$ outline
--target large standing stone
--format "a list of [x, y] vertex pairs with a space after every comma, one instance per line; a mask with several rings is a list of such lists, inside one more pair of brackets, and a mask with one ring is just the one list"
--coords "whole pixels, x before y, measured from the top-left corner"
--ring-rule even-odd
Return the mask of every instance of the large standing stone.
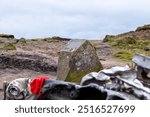
[[57, 79], [72, 82], [80, 82], [82, 77], [86, 75], [87, 73], [100, 71], [102, 68], [102, 66], [96, 53], [96, 51], [95, 49], [89, 41], [85, 40], [71, 40], [68, 45], [61, 50], [59, 57], [58, 64], [57, 75]]

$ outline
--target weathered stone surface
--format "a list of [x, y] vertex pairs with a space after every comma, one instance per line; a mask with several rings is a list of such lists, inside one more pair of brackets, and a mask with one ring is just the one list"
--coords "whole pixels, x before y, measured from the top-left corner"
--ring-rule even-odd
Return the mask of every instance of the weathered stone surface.
[[71, 40], [68, 44], [67, 46], [62, 49], [59, 56], [57, 72], [57, 79], [72, 82], [80, 82], [82, 77], [88, 73], [90, 72], [102, 70], [102, 66], [96, 53], [95, 49], [91, 44], [89, 41], [85, 40]]
[[56, 64], [52, 64], [43, 60], [45, 59], [43, 58], [38, 57], [38, 59], [34, 58], [32, 60], [31, 56], [30, 58], [21, 57], [17, 56], [4, 55], [0, 55], [0, 69], [13, 68], [13, 67], [15, 68], [24, 69], [28, 69], [40, 72], [46, 72], [44, 73], [52, 72], [56, 72], [57, 69]]

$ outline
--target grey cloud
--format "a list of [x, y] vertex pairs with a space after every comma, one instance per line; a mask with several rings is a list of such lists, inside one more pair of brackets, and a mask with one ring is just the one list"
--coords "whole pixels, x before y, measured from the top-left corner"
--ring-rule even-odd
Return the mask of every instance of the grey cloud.
[[0, 33], [12, 33], [18, 37], [22, 37], [32, 38], [36, 37], [55, 36], [59, 36], [77, 38], [103, 38], [107, 34], [115, 34], [132, 30], [140, 25], [144, 25], [145, 23], [149, 23], [150, 19], [149, 0], [0, 0]]

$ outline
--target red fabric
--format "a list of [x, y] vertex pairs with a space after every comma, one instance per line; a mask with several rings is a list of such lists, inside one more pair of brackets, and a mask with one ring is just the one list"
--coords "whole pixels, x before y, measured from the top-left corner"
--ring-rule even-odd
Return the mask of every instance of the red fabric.
[[49, 76], [43, 76], [39, 78], [34, 78], [30, 83], [30, 89], [32, 93], [36, 95], [40, 95], [40, 91], [43, 86], [45, 79], [49, 78], [47, 77]]

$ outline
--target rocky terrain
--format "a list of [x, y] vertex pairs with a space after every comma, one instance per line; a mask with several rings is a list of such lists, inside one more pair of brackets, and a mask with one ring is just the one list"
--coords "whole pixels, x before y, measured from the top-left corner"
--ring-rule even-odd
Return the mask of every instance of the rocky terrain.
[[[2, 92], [2, 86], [4, 81], [11, 81], [17, 78], [20, 78], [25, 77], [30, 78], [39, 77], [45, 75], [49, 76], [52, 78], [56, 79], [57, 65], [59, 53], [60, 50], [67, 44], [69, 40], [65, 40], [49, 39], [40, 39], [24, 40], [26, 39], [17, 40], [10, 38], [0, 38], [1, 41], [0, 46], [1, 46], [0, 53], [0, 89]], [[112, 56], [112, 47], [106, 43], [101, 42], [103, 41], [96, 40], [95, 41], [91, 41], [91, 42], [94, 46], [96, 48], [99, 59], [102, 64], [105, 68], [117, 65], [122, 65], [122, 66], [126, 64], [126, 62], [119, 62], [119, 60], [116, 60], [116, 58]], [[1, 93], [1, 97], [0, 99], [2, 99], [2, 95]], [[5, 45], [7, 44], [8, 46]]]
[[[17, 78], [25, 77], [30, 78], [39, 77], [45, 75], [49, 76], [54, 79], [56, 79], [57, 67], [58, 59], [60, 50], [67, 44], [70, 39], [63, 38], [57, 37], [52, 37], [40, 39], [26, 39], [22, 38], [20, 39], [16, 39], [13, 35], [9, 35], [1, 34], [0, 37], [0, 99], [2, 99], [2, 90], [3, 86], [2, 86], [4, 81], [10, 81]], [[150, 55], [150, 26], [146, 25], [138, 28], [134, 31], [114, 36], [110, 35], [107, 35], [103, 41], [97, 40], [92, 40], [90, 41], [95, 48], [100, 61], [102, 64], [104, 68], [109, 68], [113, 66], [123, 66], [127, 64], [128, 64], [132, 65], [130, 61], [134, 54], [139, 53], [145, 54], [146, 55]], [[143, 41], [138, 41], [141, 40]]]

